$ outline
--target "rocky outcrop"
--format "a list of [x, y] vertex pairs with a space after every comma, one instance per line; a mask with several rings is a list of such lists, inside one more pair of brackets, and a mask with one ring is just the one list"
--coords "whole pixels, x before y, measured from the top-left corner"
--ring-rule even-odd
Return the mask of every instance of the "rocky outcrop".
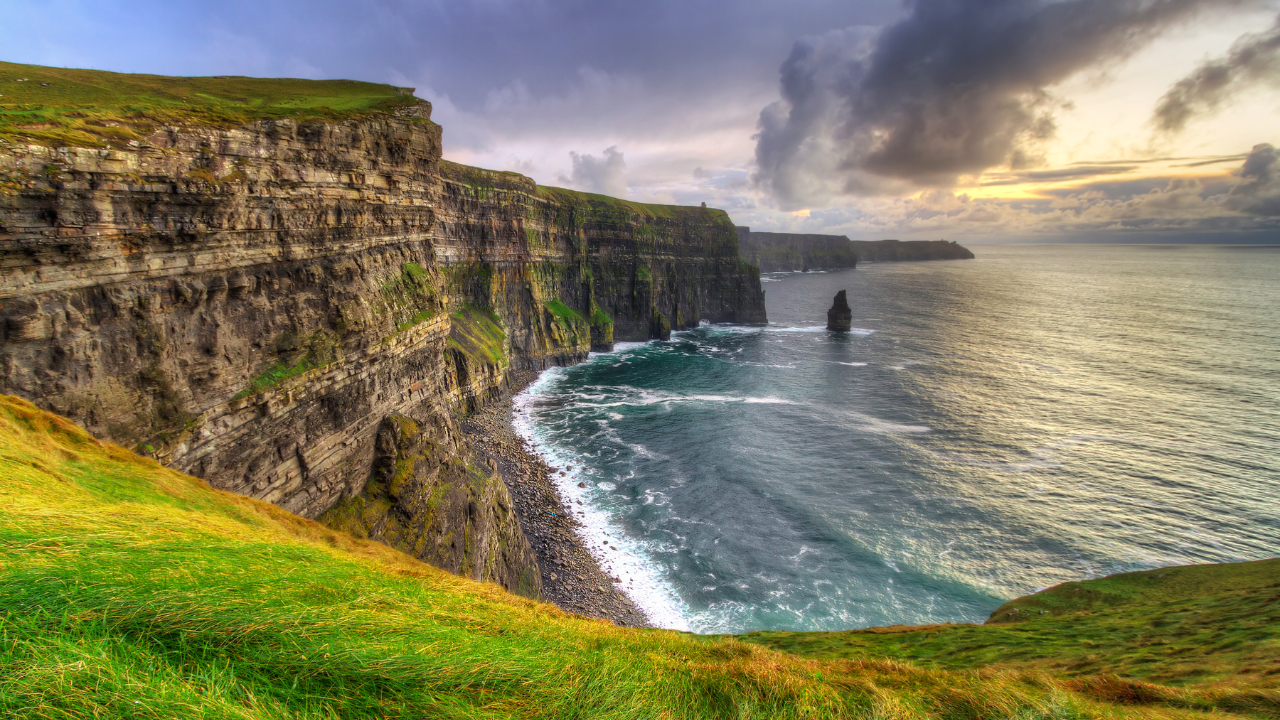
[[851, 329], [852, 319], [852, 313], [847, 301], [846, 290], [841, 290], [836, 295], [832, 306], [827, 313], [827, 330], [837, 332], [847, 332]]
[[446, 447], [457, 440], [448, 420], [437, 415], [421, 421], [393, 413], [384, 419], [376, 436], [372, 473], [361, 495], [343, 500], [320, 517], [323, 522], [361, 537], [375, 539], [454, 573], [480, 580], [492, 580], [519, 594], [537, 598], [542, 590], [536, 561], [517, 520], [512, 499], [505, 484], [485, 470], [461, 459], [456, 447]]
[[747, 227], [738, 227], [739, 249], [743, 258], [760, 268], [760, 272], [783, 272], [855, 268], [859, 258], [846, 236], [760, 232], [753, 232]]
[[[499, 517], [500, 495], [475, 489], [472, 475], [437, 473], [397, 487], [367, 487], [380, 456], [377, 439], [388, 417], [402, 416], [431, 429], [433, 462], [454, 469], [471, 461], [452, 415], [482, 404], [499, 389], [511, 367], [538, 368], [575, 362], [616, 340], [660, 337], [665, 329], [695, 326], [699, 320], [761, 322], [765, 319], [757, 271], [739, 259], [732, 225], [722, 211], [642, 205], [538, 186], [522, 176], [471, 169], [440, 161], [440, 134], [425, 105], [417, 114], [371, 114], [349, 120], [263, 120], [236, 128], [166, 127], [126, 150], [0, 144], [0, 392], [16, 394], [77, 421], [92, 431], [223, 488], [267, 500], [310, 519], [363, 496], [366, 509], [389, 499], [395, 507], [365, 530], [413, 550], [435, 520], [423, 514], [422, 492], [479, 498], [480, 517]], [[458, 565], [472, 575], [527, 587], [518, 551], [498, 564], [472, 557]], [[464, 522], [474, 537], [502, 536], [501, 524], [479, 525], [450, 510], [449, 523]], [[437, 548], [421, 556], [448, 565], [458, 558]], [[493, 553], [494, 544], [479, 543], [474, 552]]]
[[958, 259], [974, 259], [974, 253], [953, 241], [911, 241], [883, 240], [881, 241], [852, 241], [851, 244], [861, 260], [865, 262], [947, 260]]

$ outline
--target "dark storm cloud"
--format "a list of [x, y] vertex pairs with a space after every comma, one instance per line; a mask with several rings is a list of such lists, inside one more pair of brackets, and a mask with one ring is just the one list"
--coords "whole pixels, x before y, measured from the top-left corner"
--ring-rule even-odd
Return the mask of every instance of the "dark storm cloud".
[[1229, 207], [1247, 214], [1268, 217], [1280, 217], [1280, 150], [1269, 144], [1259, 144], [1254, 147], [1237, 174], [1241, 182], [1228, 193], [1226, 202]]
[[1238, 40], [1225, 57], [1205, 63], [1190, 75], [1177, 82], [1161, 99], [1154, 112], [1153, 122], [1159, 130], [1167, 132], [1180, 132], [1195, 115], [1212, 112], [1233, 95], [1253, 85], [1264, 83], [1280, 85], [1280, 16], [1272, 27], [1265, 32], [1247, 35]]
[[801, 40], [781, 67], [783, 100], [766, 108], [760, 116], [757, 146], [758, 182], [787, 207], [803, 206], [835, 196], [900, 192], [918, 186], [948, 186], [960, 176], [1003, 165], [1015, 170], [1034, 164], [1037, 144], [1053, 136], [1056, 101], [1046, 89], [1080, 71], [1131, 55], [1166, 29], [1206, 8], [1221, 9], [1254, 4], [1246, 0], [913, 0], [907, 17], [877, 34], [856, 27]]

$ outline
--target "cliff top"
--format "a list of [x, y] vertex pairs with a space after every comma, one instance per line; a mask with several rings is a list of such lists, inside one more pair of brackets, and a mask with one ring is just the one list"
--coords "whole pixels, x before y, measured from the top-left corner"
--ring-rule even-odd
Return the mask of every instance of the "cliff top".
[[[1039, 718], [1175, 720], [1199, 709], [1223, 717], [1275, 717], [1274, 691], [1222, 686], [1171, 688], [1102, 675], [1064, 680], [1061, 675], [954, 671], [945, 653], [916, 665], [919, 652], [971, 626], [936, 626], [910, 639], [891, 627], [861, 632], [883, 642], [836, 659], [806, 660], [735, 639], [628, 629], [580, 617], [436, 569], [380, 544], [345, 535], [257, 500], [211, 489], [207, 484], [87, 435], [81, 428], [21, 400], [0, 395], [0, 630], [0, 666], [20, 670], [0, 674], [0, 715], [49, 717], [229, 715], [258, 719], [286, 715], [480, 717], [726, 717], [1005, 720]], [[996, 626], [1000, 638], [972, 637], [958, 645], [973, 666], [996, 664], [1035, 643], [1082, 644], [1092, 668], [1137, 652], [1178, 664], [1182, 647], [1202, 642], [1195, 658], [1260, 650], [1250, 660], [1264, 687], [1274, 687], [1274, 606], [1255, 581], [1213, 597], [1241, 599], [1234, 611], [1203, 618], [1208, 627], [1186, 625], [1195, 608], [1150, 604], [1155, 626], [1139, 636], [1075, 633], [1056, 641], [1053, 633], [1091, 619], [1076, 613], [1052, 629], [1030, 622]], [[1226, 644], [1211, 634], [1214, 623], [1237, 629]], [[1155, 577], [1185, 589], [1200, 580]], [[1274, 570], [1259, 565], [1258, 578], [1274, 580]]]
[[156, 126], [190, 124], [230, 127], [261, 119], [290, 118], [339, 118], [379, 113], [409, 114], [428, 119], [431, 106], [413, 96], [410, 88], [346, 80], [267, 79], [232, 76], [204, 77], [175, 77], [60, 68], [0, 62], [0, 140], [55, 146], [103, 147], [120, 145], [141, 138]]
[[555, 200], [563, 204], [588, 204], [598, 211], [611, 209], [624, 214], [633, 214], [653, 218], [677, 219], [690, 216], [698, 216], [710, 218], [715, 222], [732, 224], [726, 211], [719, 209], [694, 206], [687, 206], [641, 203], [599, 194], [555, 187], [537, 186], [538, 194]]
[[532, 179], [515, 172], [490, 170], [469, 166], [442, 159], [439, 172], [445, 179], [479, 188], [522, 191], [552, 200], [562, 205], [588, 205], [596, 210], [615, 211], [622, 214], [654, 218], [676, 219], [693, 216], [710, 219], [714, 222], [731, 224], [728, 213], [721, 209], [701, 207], [642, 203], [599, 194], [563, 188], [537, 185]]

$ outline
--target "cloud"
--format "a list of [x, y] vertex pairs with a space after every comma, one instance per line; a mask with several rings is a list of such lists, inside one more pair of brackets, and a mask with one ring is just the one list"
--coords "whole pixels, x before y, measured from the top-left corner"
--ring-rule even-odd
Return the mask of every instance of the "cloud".
[[627, 184], [623, 173], [626, 165], [623, 153], [614, 146], [605, 149], [600, 157], [584, 153], [570, 152], [572, 163], [572, 174], [567, 180], [576, 188], [590, 192], [625, 198], [627, 191]]
[[1260, 144], [1254, 147], [1237, 174], [1241, 182], [1230, 190], [1226, 199], [1226, 204], [1237, 211], [1251, 215], [1270, 217], [1280, 217], [1280, 151], [1270, 144]]
[[1266, 32], [1247, 35], [1239, 39], [1225, 57], [1204, 63], [1191, 74], [1175, 83], [1159, 102], [1153, 114], [1152, 123], [1161, 131], [1172, 133], [1180, 132], [1194, 116], [1209, 113], [1217, 109], [1234, 94], [1250, 86], [1262, 83], [1280, 85], [1280, 16]]
[[982, 182], [982, 186], [999, 186], [1032, 183], [1058, 182], [1070, 180], [1078, 180], [1111, 175], [1123, 174], [1138, 169], [1137, 164], [1091, 163], [1089, 164], [1078, 164], [1072, 167], [1049, 170], [1030, 171], [1002, 174], [994, 179]]
[[765, 212], [746, 212], [734, 215], [734, 221], [762, 230], [816, 233], [845, 234], [854, 239], [900, 238], [905, 239], [962, 239], [981, 241], [1087, 238], [1132, 241], [1176, 241], [1181, 237], [1198, 237], [1201, 241], [1234, 237], [1273, 242], [1280, 239], [1280, 148], [1259, 144], [1235, 171], [1200, 177], [1171, 177], [1116, 181], [1100, 180], [1075, 189], [1058, 188], [1045, 197], [1014, 200], [975, 197], [945, 189], [926, 190], [909, 197], [865, 197], [849, 199], [839, 207], [811, 211], [807, 217]]
[[1130, 56], [1167, 29], [1203, 10], [1252, 5], [1249, 0], [912, 0], [909, 16], [879, 32], [866, 28], [849, 28], [798, 41], [781, 68], [781, 100], [764, 108], [759, 118], [756, 150], [757, 182], [787, 209], [821, 203], [840, 196], [899, 194], [911, 188], [952, 186], [960, 177], [1002, 165], [1018, 170], [1036, 166], [1041, 146], [1055, 134], [1054, 114], [1062, 105], [1049, 90], [1077, 72]]

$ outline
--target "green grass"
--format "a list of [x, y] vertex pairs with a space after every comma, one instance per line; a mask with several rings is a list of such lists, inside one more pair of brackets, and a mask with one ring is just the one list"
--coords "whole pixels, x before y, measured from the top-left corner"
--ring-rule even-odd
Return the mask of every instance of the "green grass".
[[553, 300], [545, 303], [547, 308], [555, 318], [568, 325], [573, 326], [585, 322], [580, 314], [559, 300]]
[[276, 363], [252, 381], [249, 386], [241, 390], [232, 399], [237, 400], [258, 394], [278, 385], [284, 381], [301, 375], [320, 366], [314, 363], [311, 357], [307, 356], [291, 366], [281, 362]]
[[447, 342], [447, 347], [457, 350], [473, 360], [486, 364], [505, 366], [507, 362], [505, 350], [505, 332], [499, 318], [488, 309], [467, 305], [451, 314], [452, 327]]
[[263, 373], [257, 377], [244, 389], [232, 397], [234, 401], [263, 392], [292, 378], [300, 376], [311, 370], [324, 368], [340, 358], [340, 339], [338, 335], [325, 329], [318, 329], [305, 337], [300, 358], [294, 352], [291, 357], [298, 358], [295, 362], [277, 361]]
[[[382, 545], [350, 537], [256, 500], [212, 490], [205, 483], [90, 437], [76, 426], [13, 397], [0, 399], [0, 716], [19, 718], [672, 718], [875, 718], [883, 720], [1048, 720], [1197, 717], [1201, 696], [1104, 677], [1063, 684], [1041, 673], [945, 671], [892, 660], [808, 660], [729, 638], [696, 638], [675, 632], [631, 630], [584, 618], [437, 570]], [[1250, 711], [1240, 703], [1215, 709]]]
[[1280, 710], [1280, 657], [1280, 559], [1246, 563], [1178, 567], [1118, 575], [1095, 580], [1068, 583], [1004, 604], [985, 625], [945, 625], [883, 628], [833, 633], [764, 632], [743, 636], [745, 640], [811, 658], [887, 657], [949, 670], [997, 666], [1049, 672], [1058, 677], [1075, 678], [1102, 673], [1176, 686], [1246, 687], [1273, 691], [1273, 710]]
[[58, 68], [0, 62], [0, 139], [56, 146], [114, 147], [143, 138], [158, 125], [193, 123], [221, 127], [231, 127], [262, 118], [330, 119], [390, 112], [419, 103], [406, 91], [389, 85], [341, 80], [264, 79], [241, 77], [173, 77]]
[[614, 324], [612, 318], [599, 307], [594, 305], [593, 312], [590, 318], [590, 324], [594, 326], [610, 326]]

